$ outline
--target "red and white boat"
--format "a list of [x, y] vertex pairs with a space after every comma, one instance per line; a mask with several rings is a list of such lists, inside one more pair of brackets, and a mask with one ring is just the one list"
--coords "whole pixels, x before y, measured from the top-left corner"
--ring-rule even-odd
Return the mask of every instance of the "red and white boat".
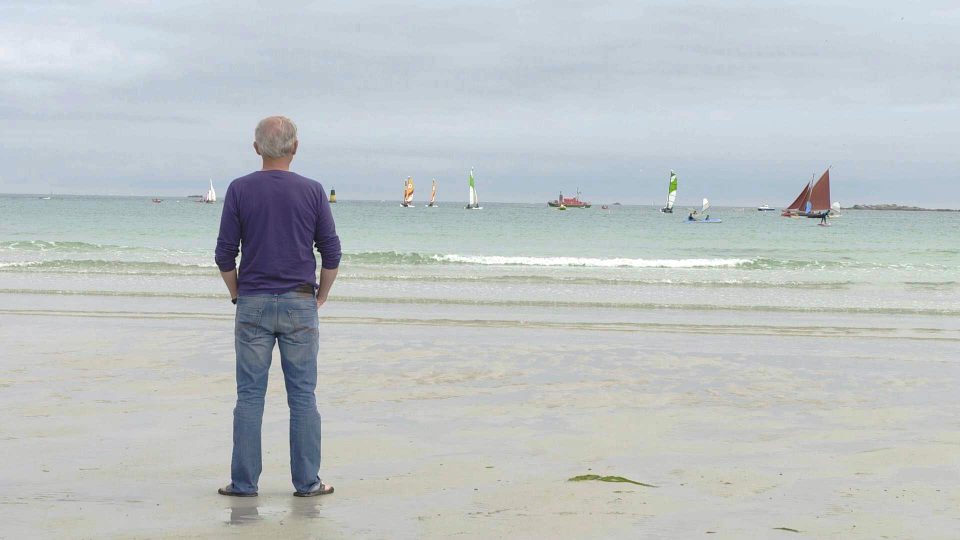
[[555, 208], [563, 206], [569, 208], [591, 208], [591, 202], [580, 200], [580, 193], [578, 189], [576, 197], [563, 197], [561, 192], [557, 200], [548, 201], [548, 205]]

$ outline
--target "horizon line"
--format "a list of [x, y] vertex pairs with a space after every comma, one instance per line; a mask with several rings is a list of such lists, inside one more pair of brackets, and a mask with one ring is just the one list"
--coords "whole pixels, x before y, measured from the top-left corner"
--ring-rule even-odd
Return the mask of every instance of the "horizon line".
[[[189, 199], [203, 196], [202, 194], [188, 195], [136, 195], [102, 194], [52, 193], [53, 197], [64, 197], [119, 198], [150, 199], [154, 198], [175, 199]], [[338, 201], [330, 204], [338, 204], [342, 202], [375, 202], [379, 203], [398, 202], [393, 199], [342, 198], [338, 196]], [[659, 207], [660, 203], [621, 202], [615, 201], [610, 203], [591, 203], [591, 206], [613, 205], [626, 206], [648, 206]], [[851, 209], [855, 205], [895, 205], [911, 207], [916, 205], [894, 202], [860, 202], [840, 207], [844, 209]], [[51, 196], [51, 192], [43, 193], [6, 193], [0, 192], [0, 197], [44, 197]], [[483, 202], [491, 204], [533, 204], [537, 205], [546, 204], [546, 201], [506, 201], [490, 200]], [[760, 205], [748, 204], [720, 204], [711, 206], [714, 208], [756, 208]], [[955, 210], [948, 207], [929, 207], [917, 206], [917, 207], [931, 210], [944, 209]], [[449, 203], [466, 204], [467, 200], [448, 200]], [[692, 208], [699, 205], [675, 205], [675, 207], [689, 206]], [[773, 208], [780, 209], [780, 205], [774, 205]], [[444, 201], [436, 201], [440, 203]]]

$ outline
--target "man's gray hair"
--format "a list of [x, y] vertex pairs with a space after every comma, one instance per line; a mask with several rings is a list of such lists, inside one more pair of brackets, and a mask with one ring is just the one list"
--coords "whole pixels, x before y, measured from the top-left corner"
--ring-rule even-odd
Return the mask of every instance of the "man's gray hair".
[[255, 131], [255, 140], [262, 156], [268, 158], [279, 158], [292, 155], [297, 137], [297, 129], [292, 120], [283, 116], [273, 116], [262, 119], [258, 124]]

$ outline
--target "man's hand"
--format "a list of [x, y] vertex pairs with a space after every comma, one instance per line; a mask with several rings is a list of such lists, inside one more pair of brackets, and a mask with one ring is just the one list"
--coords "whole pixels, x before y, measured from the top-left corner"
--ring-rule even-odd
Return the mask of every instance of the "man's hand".
[[338, 268], [330, 269], [322, 268], [320, 273], [319, 286], [316, 297], [316, 301], [318, 310], [327, 301], [327, 297], [332, 286], [336, 278], [338, 272]]
[[236, 268], [226, 272], [220, 272], [223, 280], [227, 287], [232, 301], [235, 305], [235, 300], [238, 296], [238, 276]]

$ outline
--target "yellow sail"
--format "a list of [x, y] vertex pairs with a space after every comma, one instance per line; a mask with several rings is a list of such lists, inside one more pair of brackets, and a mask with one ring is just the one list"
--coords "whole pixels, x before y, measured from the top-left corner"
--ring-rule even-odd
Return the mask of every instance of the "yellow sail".
[[404, 192], [403, 197], [403, 204], [407, 205], [411, 204], [413, 200], [414, 188], [414, 183], [412, 177], [408, 177], [405, 182]]

